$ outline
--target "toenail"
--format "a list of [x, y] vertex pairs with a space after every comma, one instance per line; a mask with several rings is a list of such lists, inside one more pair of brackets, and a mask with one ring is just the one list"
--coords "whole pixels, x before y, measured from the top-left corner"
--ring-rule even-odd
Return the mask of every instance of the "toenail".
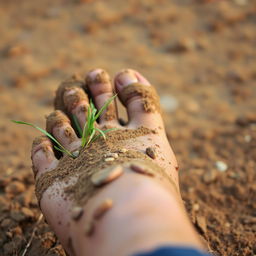
[[71, 111], [78, 106], [77, 105], [81, 102], [84, 101], [88, 102], [88, 98], [87, 98], [86, 94], [84, 94], [81, 88], [73, 88], [65, 91], [63, 99], [65, 107], [70, 111]]
[[41, 151], [41, 152], [46, 154], [47, 157], [49, 155], [47, 154], [51, 151], [51, 147], [50, 145], [46, 143], [43, 143], [33, 148], [32, 153], [34, 156], [37, 152]]
[[61, 112], [63, 111], [56, 110], [46, 117], [47, 121], [46, 124], [46, 128], [47, 132], [52, 133], [52, 131], [54, 127], [59, 127], [66, 123], [70, 124], [70, 121], [66, 115]]
[[133, 83], [137, 83], [138, 81], [138, 80], [134, 73], [128, 70], [126, 70], [124, 71], [118, 75], [116, 80], [117, 84], [117, 85], [119, 88], [117, 89], [121, 89], [121, 87], [126, 86]]
[[103, 70], [99, 69], [96, 69], [89, 72], [86, 77], [86, 82], [87, 86], [89, 86], [95, 84], [105, 84], [110, 82], [110, 78], [107, 72]]

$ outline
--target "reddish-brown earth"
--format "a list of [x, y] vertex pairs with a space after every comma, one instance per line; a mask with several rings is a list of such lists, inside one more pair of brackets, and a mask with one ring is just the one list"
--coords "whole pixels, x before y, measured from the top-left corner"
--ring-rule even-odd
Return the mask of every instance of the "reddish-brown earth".
[[0, 142], [0, 255], [21, 255], [32, 234], [34, 227], [36, 228], [34, 237], [26, 255], [65, 255], [51, 229], [43, 220], [36, 224], [40, 214], [34, 194], [34, 186], [30, 160], [30, 149], [33, 138], [39, 133], [35, 130], [11, 123], [10, 119], [23, 120], [44, 126], [44, 116], [51, 112], [53, 96], [59, 82], [76, 72], [82, 74], [94, 67], [102, 67], [112, 74], [125, 67], [131, 67], [139, 70], [155, 85], [160, 95], [165, 112], [164, 116], [169, 139], [176, 153], [180, 166], [181, 192], [192, 221], [209, 245], [209, 250], [216, 255], [252, 256], [256, 254], [255, 238], [256, 228], [256, 185], [256, 111], [256, 4], [255, 0], [231, 0], [227, 1], [193, 0], [129, 0], [125, 1], [111, 0], [106, 1], [66, 0], [22, 1], [0, 1], [0, 29], [1, 33], [0, 48], [0, 97], [1, 101]]

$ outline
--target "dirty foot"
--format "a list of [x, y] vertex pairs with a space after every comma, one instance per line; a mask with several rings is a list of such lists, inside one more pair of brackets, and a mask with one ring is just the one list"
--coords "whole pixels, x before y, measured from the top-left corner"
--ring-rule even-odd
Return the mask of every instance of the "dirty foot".
[[[86, 75], [85, 82], [74, 78], [67, 80], [61, 84], [57, 91], [55, 101], [55, 111], [47, 117], [46, 128], [66, 149], [73, 153], [74, 157], [65, 154], [57, 158], [51, 141], [45, 137], [35, 138], [32, 149], [32, 160], [36, 183], [36, 194], [42, 211], [47, 221], [51, 225], [67, 252], [71, 255], [127, 255], [142, 250], [147, 250], [162, 244], [185, 244], [200, 247], [201, 245], [187, 218], [180, 199], [178, 179], [178, 166], [172, 150], [166, 137], [157, 93], [149, 81], [136, 71], [132, 70], [123, 70], [115, 76], [113, 86], [108, 74], [100, 69], [95, 69]], [[105, 135], [107, 139], [100, 137], [87, 147], [81, 147], [81, 139], [78, 135], [78, 128], [73, 121], [82, 129], [86, 123], [90, 98], [98, 110], [116, 93], [127, 110], [128, 122], [124, 125], [119, 123], [115, 101], [110, 104], [97, 121], [96, 127], [102, 130], [116, 128]], [[184, 228], [185, 234], [180, 234], [176, 230]]]

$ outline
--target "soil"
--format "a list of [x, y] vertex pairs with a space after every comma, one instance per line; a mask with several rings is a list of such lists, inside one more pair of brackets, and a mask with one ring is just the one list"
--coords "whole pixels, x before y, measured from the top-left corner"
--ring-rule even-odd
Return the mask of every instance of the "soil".
[[251, 256], [256, 254], [255, 240], [256, 226], [255, 204], [256, 136], [256, 123], [255, 104], [256, 88], [255, 52], [256, 36], [255, 23], [256, 5], [254, 0], [232, 0], [228, 1], [200, 0], [196, 1], [180, 0], [128, 0], [124, 2], [116, 0], [66, 0], [25, 1], [12, 0], [0, 2], [1, 30], [0, 53], [0, 96], [1, 100], [0, 139], [0, 255], [21, 255], [35, 228], [35, 235], [26, 255], [64, 255], [63, 249], [47, 224], [43, 221], [36, 223], [41, 214], [35, 197], [33, 175], [31, 170], [30, 151], [33, 138], [39, 134], [36, 130], [12, 124], [9, 119], [28, 121], [44, 127], [46, 122], [42, 117], [52, 112], [54, 93], [59, 83], [74, 73], [83, 77], [87, 71], [97, 67], [105, 68], [112, 76], [121, 69], [129, 67], [137, 69], [155, 85], [163, 107], [167, 134], [178, 158], [182, 196], [191, 219], [197, 229], [207, 242], [214, 255], [235, 256], [242, 255]]
[[[44, 173], [36, 182], [36, 195], [39, 202], [44, 191], [56, 181], [63, 181], [67, 185], [72, 177], [77, 176], [77, 181], [67, 187], [63, 193], [63, 198], [71, 198], [75, 205], [84, 205], [92, 195], [94, 195], [99, 189], [92, 181], [92, 176], [113, 166], [117, 166], [121, 164], [128, 167], [133, 164], [140, 164], [142, 159], [143, 165], [147, 165], [149, 170], [153, 173], [156, 173], [159, 178], [165, 177], [166, 179], [171, 180], [160, 167], [153, 162], [151, 158], [144, 153], [132, 150], [128, 150], [124, 154], [119, 151], [125, 147], [127, 138], [130, 142], [137, 137], [157, 132], [155, 130], [151, 130], [144, 127], [140, 127], [134, 131], [126, 129], [115, 130], [108, 133], [106, 140], [102, 138], [97, 140], [88, 147], [82, 148], [77, 158], [73, 158], [67, 155], [63, 157], [59, 163], [57, 168], [50, 172]], [[118, 156], [114, 158], [108, 156], [114, 154]], [[111, 159], [111, 161], [106, 161], [107, 159]], [[100, 180], [102, 175], [99, 175]]]

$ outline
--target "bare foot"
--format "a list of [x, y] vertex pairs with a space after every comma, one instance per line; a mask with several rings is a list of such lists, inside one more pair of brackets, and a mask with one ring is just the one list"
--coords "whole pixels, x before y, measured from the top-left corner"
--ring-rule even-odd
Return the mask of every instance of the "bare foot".
[[[90, 97], [99, 110], [116, 91], [120, 100], [127, 110], [129, 120], [126, 126], [119, 125], [115, 102], [111, 103], [107, 110], [101, 116], [97, 125], [103, 130], [109, 127], [114, 127], [118, 129], [109, 135], [109, 141], [114, 138], [117, 144], [110, 146], [116, 150], [120, 149], [124, 157], [118, 160], [113, 154], [104, 158], [105, 146], [109, 147], [108, 141], [95, 142], [95, 147], [98, 151], [93, 151], [91, 158], [89, 149], [82, 150], [77, 161], [66, 156], [56, 159], [51, 142], [48, 138], [42, 137], [36, 139], [33, 144], [32, 151], [32, 161], [35, 174], [37, 194], [43, 214], [48, 222], [52, 227], [63, 245], [70, 255], [82, 255], [82, 251], [91, 255], [124, 255], [165, 243], [186, 244], [200, 247], [200, 243], [189, 223], [180, 202], [178, 178], [178, 166], [173, 152], [166, 137], [157, 94], [146, 78], [134, 70], [123, 70], [114, 77], [114, 89], [107, 73], [99, 68], [88, 73], [84, 83], [73, 78], [61, 84], [57, 92], [55, 102], [56, 110], [48, 116], [46, 127], [64, 147], [71, 151], [79, 149], [81, 142], [71, 124], [70, 119], [72, 115], [76, 116], [81, 127], [84, 127]], [[98, 156], [100, 169], [104, 170], [114, 166], [117, 173], [121, 172], [114, 181], [98, 188], [91, 180], [98, 162], [94, 161]], [[187, 235], [180, 237], [169, 231], [179, 225], [187, 229]], [[105, 208], [111, 208], [111, 214], [107, 213], [102, 220], [96, 222], [95, 212], [104, 211]], [[121, 230], [126, 226], [129, 221], [134, 228], [126, 232]], [[160, 166], [163, 173], [158, 175], [156, 166]], [[135, 162], [143, 155], [143, 164]], [[84, 175], [87, 175], [84, 187], [82, 182]], [[180, 219], [182, 224], [174, 223]], [[126, 157], [126, 151], [131, 153]], [[124, 165], [127, 161], [131, 165]], [[153, 216], [147, 212], [154, 212]], [[112, 160], [104, 160], [108, 157]], [[177, 213], [173, 218], [173, 212]], [[134, 246], [128, 246], [129, 242]], [[92, 160], [92, 165], [88, 164]], [[101, 246], [97, 248], [99, 242]]]

